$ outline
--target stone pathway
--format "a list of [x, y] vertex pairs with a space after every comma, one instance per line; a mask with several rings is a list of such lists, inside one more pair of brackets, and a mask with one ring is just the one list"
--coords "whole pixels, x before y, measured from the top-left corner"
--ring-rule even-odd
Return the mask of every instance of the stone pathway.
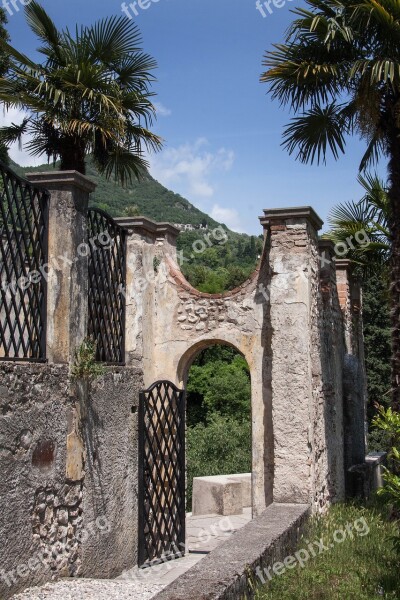
[[126, 600], [150, 600], [165, 587], [191, 568], [210, 552], [229, 538], [234, 532], [238, 530], [251, 520], [251, 508], [245, 508], [242, 515], [223, 517], [219, 515], [212, 515], [193, 517], [190, 512], [187, 516], [187, 544], [190, 552], [184, 557], [145, 569], [134, 568], [125, 572], [115, 580], [64, 579], [56, 583], [29, 589], [12, 597], [16, 600]]
[[76, 579], [65, 579], [54, 584], [50, 584], [40, 587], [31, 588], [20, 594], [14, 595], [12, 599], [25, 600], [97, 600], [149, 600], [166, 586], [150, 584], [146, 585], [136, 581], [128, 581], [120, 582], [104, 580]]

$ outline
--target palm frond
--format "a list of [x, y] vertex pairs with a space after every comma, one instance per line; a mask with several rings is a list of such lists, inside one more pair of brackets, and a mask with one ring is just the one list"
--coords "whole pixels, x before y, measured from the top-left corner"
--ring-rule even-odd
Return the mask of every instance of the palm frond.
[[100, 172], [108, 178], [113, 177], [124, 185], [131, 183], [133, 178], [142, 179], [149, 165], [145, 159], [143, 154], [139, 149], [134, 153], [117, 146], [112, 149], [108, 149], [106, 154], [100, 156], [96, 151], [93, 156], [95, 163]]
[[[284, 147], [291, 153], [295, 151], [298, 159], [304, 162], [324, 161], [328, 148], [336, 159], [344, 150], [344, 141], [347, 134], [357, 133], [367, 142], [367, 148], [359, 166], [362, 172], [389, 150], [389, 131], [399, 127], [398, 99], [400, 94], [400, 5], [398, 0], [354, 0], [347, 2], [340, 0], [305, 0], [305, 6], [292, 11], [296, 17], [289, 28], [283, 44], [277, 45], [267, 52], [263, 63], [267, 70], [261, 75], [261, 81], [268, 84], [272, 98], [289, 107], [295, 116], [284, 131]], [[340, 113], [331, 107], [348, 106]]]
[[11, 58], [10, 67], [5, 77], [0, 78], [0, 102], [6, 107], [17, 107], [32, 115], [23, 126], [14, 126], [3, 132], [7, 139], [21, 139], [22, 131], [31, 137], [24, 148], [34, 156], [44, 155], [54, 160], [61, 159], [61, 165], [77, 164], [77, 168], [83, 168], [85, 155], [93, 154], [101, 171], [108, 176], [115, 175], [125, 183], [131, 176], [138, 177], [147, 164], [141, 151], [142, 146], [149, 151], [158, 151], [163, 141], [148, 128], [155, 116], [150, 87], [154, 79], [152, 72], [156, 65], [155, 61], [140, 49], [141, 37], [138, 28], [123, 17], [111, 17], [89, 27], [76, 27], [75, 31], [64, 29], [59, 31], [42, 7], [34, 0], [26, 8], [27, 22], [43, 44], [39, 50], [45, 58], [42, 64], [36, 64], [2, 40], [0, 50], [7, 51]]
[[35, 0], [31, 0], [25, 8], [26, 19], [28, 24], [37, 37], [54, 51], [59, 47], [61, 38], [60, 34], [55, 24], [41, 5]]
[[27, 132], [29, 123], [31, 118], [27, 117], [23, 119], [22, 124], [18, 125], [13, 123], [9, 126], [3, 127], [0, 128], [0, 142], [7, 146], [9, 146], [16, 142], [18, 142], [20, 150], [22, 147], [22, 139], [23, 135]]
[[348, 131], [348, 123], [342, 112], [342, 107], [333, 103], [323, 108], [317, 106], [311, 109], [299, 117], [292, 119], [292, 123], [285, 129], [283, 136], [283, 145], [288, 151], [290, 155], [297, 150], [297, 159], [304, 163], [313, 162], [316, 157], [318, 165], [321, 161], [325, 163], [328, 149], [331, 151], [336, 160], [339, 156], [339, 152], [344, 153], [345, 147], [345, 135]]
[[86, 43], [90, 49], [91, 55], [99, 61], [107, 64], [111, 64], [130, 54], [135, 53], [140, 50], [141, 41], [141, 34], [139, 29], [133, 22], [122, 16], [118, 17], [115, 16], [110, 18], [101, 20], [91, 27], [85, 30]]
[[[336, 243], [344, 243], [348, 249], [347, 257], [355, 263], [364, 276], [378, 272], [389, 263], [391, 252], [391, 243], [389, 227], [389, 201], [387, 187], [377, 174], [367, 174], [363, 176], [359, 176], [358, 180], [365, 192], [363, 198], [357, 202], [345, 202], [333, 208], [329, 216], [330, 231], [328, 237]], [[360, 239], [363, 243], [356, 243]]]

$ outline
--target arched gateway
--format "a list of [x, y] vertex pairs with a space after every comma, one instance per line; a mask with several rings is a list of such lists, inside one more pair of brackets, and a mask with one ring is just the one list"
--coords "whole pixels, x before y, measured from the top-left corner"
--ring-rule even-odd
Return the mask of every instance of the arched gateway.
[[[354, 354], [363, 361], [361, 326], [352, 324], [356, 285], [351, 279], [348, 262], [333, 260], [333, 247], [329, 242], [317, 240], [322, 223], [313, 210], [306, 208], [267, 210], [261, 220], [265, 233], [265, 247], [259, 267], [251, 277], [237, 289], [223, 294], [211, 295], [197, 291], [186, 281], [179, 268], [176, 247], [177, 229], [168, 224], [158, 224], [142, 218], [117, 220], [129, 231], [127, 242], [126, 329], [126, 354], [129, 362], [143, 366], [145, 386], [164, 378], [181, 387], [185, 385], [188, 370], [198, 351], [214, 343], [230, 344], [243, 354], [250, 368], [252, 388], [252, 501], [254, 514], [260, 513], [270, 502], [310, 503], [317, 509], [331, 501], [343, 498], [345, 490], [345, 465], [351, 458], [345, 456], [345, 451], [352, 453], [344, 439], [343, 385], [342, 378], [345, 353]], [[354, 392], [363, 403], [364, 380], [362, 368]]]

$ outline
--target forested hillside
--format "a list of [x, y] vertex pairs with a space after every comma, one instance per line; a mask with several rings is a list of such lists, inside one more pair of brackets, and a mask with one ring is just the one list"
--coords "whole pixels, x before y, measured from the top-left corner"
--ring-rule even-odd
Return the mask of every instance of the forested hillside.
[[[96, 190], [91, 197], [92, 204], [108, 212], [115, 217], [124, 216], [130, 207], [137, 207], [138, 214], [160, 222], [164, 221], [195, 225], [206, 224], [210, 227], [215, 227], [219, 224], [206, 214], [202, 212], [181, 196], [167, 189], [145, 172], [141, 181], [134, 180], [125, 187], [112, 180], [107, 180], [105, 176], [100, 175], [89, 159], [86, 164], [86, 175], [97, 184]], [[38, 167], [22, 168], [12, 163], [12, 168], [21, 174], [25, 172], [53, 170], [52, 164], [45, 164]]]
[[[91, 204], [106, 211], [114, 217], [141, 215], [156, 221], [207, 227], [208, 230], [182, 231], [177, 239], [178, 251], [183, 251], [184, 259], [180, 266], [185, 276], [192, 285], [201, 291], [211, 293], [218, 293], [235, 288], [246, 280], [255, 269], [262, 251], [263, 241], [262, 234], [258, 237], [235, 233], [213, 219], [192, 205], [188, 200], [164, 187], [146, 172], [142, 181], [134, 181], [125, 187], [113, 181], [108, 180], [97, 172], [92, 163], [87, 161], [87, 176], [97, 184], [96, 191], [91, 197]], [[197, 251], [196, 242], [200, 239], [200, 249], [205, 235], [222, 225], [227, 236], [222, 240], [210, 235], [204, 251]], [[22, 168], [12, 162], [11, 166], [20, 176], [26, 172], [51, 170], [54, 166], [47, 164], [36, 167]]]

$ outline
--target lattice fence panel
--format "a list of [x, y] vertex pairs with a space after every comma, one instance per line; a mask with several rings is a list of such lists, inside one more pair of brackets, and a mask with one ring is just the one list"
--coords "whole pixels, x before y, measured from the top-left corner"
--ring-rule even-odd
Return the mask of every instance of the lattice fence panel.
[[88, 214], [89, 242], [89, 321], [88, 334], [96, 343], [96, 360], [110, 364], [124, 364], [125, 334], [125, 291], [126, 269], [126, 231], [121, 227], [104, 211], [97, 209], [89, 209]]
[[47, 286], [46, 269], [47, 261], [49, 192], [34, 186], [29, 182], [19, 177], [7, 167], [0, 162], [0, 360], [15, 360], [44, 361], [46, 356], [46, 308]]

